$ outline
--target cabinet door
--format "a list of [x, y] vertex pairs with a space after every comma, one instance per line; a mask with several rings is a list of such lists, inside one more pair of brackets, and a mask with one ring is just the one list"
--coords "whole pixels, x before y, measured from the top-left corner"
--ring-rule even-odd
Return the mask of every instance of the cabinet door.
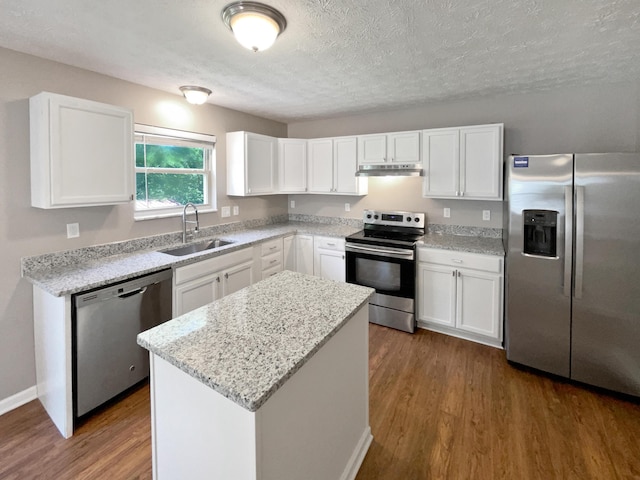
[[501, 331], [500, 324], [502, 303], [501, 294], [502, 276], [471, 270], [458, 270], [457, 285], [457, 328], [478, 334], [501, 340]]
[[307, 174], [306, 170], [307, 156], [307, 140], [301, 139], [278, 139], [278, 159], [279, 157], [278, 170], [279, 178], [278, 191], [284, 193], [295, 193], [306, 192], [307, 182]]
[[386, 146], [387, 134], [376, 134], [374, 135], [366, 135], [358, 136], [358, 160], [359, 164], [378, 163], [384, 163], [387, 159], [387, 148]]
[[423, 195], [430, 197], [457, 197], [459, 192], [459, 163], [460, 153], [459, 149], [460, 139], [458, 129], [436, 129], [423, 131], [422, 153], [424, 173], [425, 174]]
[[220, 291], [221, 273], [214, 273], [175, 287], [174, 294], [173, 316], [175, 317], [183, 314], [210, 303], [220, 298]]
[[456, 297], [456, 278], [454, 269], [447, 267], [434, 265], [426, 263], [418, 263], [418, 318], [421, 320], [451, 327], [455, 327]]
[[296, 271], [296, 248], [295, 235], [290, 235], [283, 238], [283, 268], [292, 271]]
[[314, 265], [314, 271], [316, 276], [331, 280], [345, 282], [345, 256], [344, 252], [322, 249], [318, 248], [315, 252]]
[[314, 246], [313, 244], [314, 240], [312, 235], [296, 235], [296, 271], [302, 273], [312, 275], [314, 274]]
[[275, 138], [250, 133], [246, 133], [246, 146], [245, 150], [246, 174], [246, 192], [253, 195], [274, 193], [275, 189], [276, 156], [276, 151], [277, 143]]
[[131, 201], [133, 182], [133, 116], [131, 111], [123, 108], [76, 98], [44, 92], [30, 99], [32, 205], [41, 208], [54, 208], [117, 204]]
[[412, 131], [410, 132], [403, 132], [391, 133], [387, 135], [387, 160], [396, 163], [409, 163], [413, 164], [421, 162], [420, 149], [420, 131]]
[[359, 180], [365, 180], [355, 176], [357, 169], [357, 137], [341, 137], [333, 139], [334, 157], [334, 188], [336, 193], [353, 194], [360, 194], [361, 186], [362, 182]]
[[502, 125], [488, 125], [476, 127], [467, 127], [460, 129], [460, 170], [461, 182], [460, 189], [462, 197], [467, 198], [500, 200], [502, 195]]
[[253, 283], [253, 261], [249, 261], [222, 271], [222, 296], [226, 296], [250, 285]]
[[315, 139], [308, 141], [308, 166], [309, 170], [308, 177], [308, 191], [315, 193], [330, 193], [334, 190], [333, 179], [333, 143], [332, 139]]

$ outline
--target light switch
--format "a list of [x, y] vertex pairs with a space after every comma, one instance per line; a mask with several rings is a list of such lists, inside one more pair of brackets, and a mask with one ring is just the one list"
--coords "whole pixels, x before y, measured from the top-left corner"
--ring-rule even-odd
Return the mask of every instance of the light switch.
[[345, 203], [345, 212], [350, 212], [350, 203]]
[[233, 206], [233, 215], [235, 216], [239, 215], [239, 206]]
[[230, 216], [231, 214], [230, 207], [228, 206], [223, 206], [221, 210], [221, 214], [222, 218], [225, 218]]
[[450, 218], [450, 208], [444, 208], [443, 214], [444, 218]]
[[483, 210], [482, 217], [483, 221], [490, 221], [491, 214], [490, 210]]
[[67, 238], [76, 238], [80, 236], [79, 233], [79, 224], [77, 223], [71, 223], [73, 224], [68, 224], [66, 225], [67, 231]]
[[295, 207], [295, 200], [291, 200], [290, 203], [290, 208], [294, 209]]

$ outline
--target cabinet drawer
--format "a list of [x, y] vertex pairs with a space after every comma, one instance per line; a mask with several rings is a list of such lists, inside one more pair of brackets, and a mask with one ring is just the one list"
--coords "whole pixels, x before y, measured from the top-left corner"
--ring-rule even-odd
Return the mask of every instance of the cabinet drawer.
[[497, 256], [447, 250], [443, 250], [423, 248], [418, 248], [418, 261], [450, 266], [460, 268], [473, 269], [502, 274], [503, 266], [503, 259]]
[[324, 249], [340, 251], [344, 251], [345, 247], [345, 242], [344, 238], [324, 237], [316, 236], [314, 239], [315, 248], [320, 248]]
[[282, 266], [282, 252], [277, 252], [269, 255], [263, 256], [261, 260], [262, 270], [273, 268], [275, 266]]
[[253, 256], [253, 248], [246, 248], [248, 249], [239, 250], [215, 257], [196, 262], [185, 266], [176, 268], [174, 274], [174, 284], [178, 285], [185, 282], [244, 262], [252, 260]]
[[262, 276], [261, 279], [263, 280], [278, 273], [282, 271], [282, 266], [281, 264], [265, 270], [262, 272]]
[[267, 241], [261, 244], [261, 255], [263, 256], [272, 254], [277, 252], [281, 252], [283, 247], [283, 242], [282, 238], [278, 238], [273, 240]]

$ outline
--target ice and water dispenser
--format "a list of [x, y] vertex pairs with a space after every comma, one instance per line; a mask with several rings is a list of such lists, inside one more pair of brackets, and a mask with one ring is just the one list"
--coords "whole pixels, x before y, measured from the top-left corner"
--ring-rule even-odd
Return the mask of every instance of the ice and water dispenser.
[[558, 212], [547, 210], [523, 210], [524, 234], [524, 238], [523, 253], [532, 255], [550, 257], [557, 257], [556, 247], [557, 233], [557, 220]]

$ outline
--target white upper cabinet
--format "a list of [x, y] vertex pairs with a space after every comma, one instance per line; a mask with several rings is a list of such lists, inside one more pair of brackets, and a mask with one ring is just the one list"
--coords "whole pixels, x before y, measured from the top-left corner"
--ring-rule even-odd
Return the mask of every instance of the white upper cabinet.
[[375, 134], [371, 135], [364, 135], [358, 136], [358, 161], [360, 164], [381, 163], [386, 162], [387, 153], [386, 142], [386, 134]]
[[133, 113], [129, 110], [121, 107], [45, 92], [30, 98], [31, 195], [32, 206], [40, 208], [60, 208], [118, 204], [133, 200]]
[[482, 200], [502, 200], [503, 127], [502, 123], [467, 127], [423, 130], [422, 150], [423, 164], [425, 175], [423, 193], [425, 197], [450, 198]]
[[316, 139], [308, 140], [308, 191], [311, 193], [333, 193], [333, 139]]
[[278, 141], [278, 170], [279, 176], [278, 191], [282, 193], [303, 193], [307, 191], [307, 139], [288, 139], [280, 138]]
[[460, 166], [461, 196], [479, 199], [485, 199], [502, 200], [503, 152], [503, 124], [460, 128]]
[[421, 162], [420, 149], [420, 131], [409, 131], [407, 132], [398, 132], [382, 134], [366, 135], [358, 136], [358, 162], [361, 164], [377, 164], [389, 162], [400, 163], [411, 163], [413, 164]]
[[355, 176], [357, 169], [357, 137], [337, 137], [335, 138], [313, 139], [308, 141], [308, 166], [309, 170], [308, 183], [308, 192], [313, 193], [321, 193], [351, 195], [367, 195], [368, 183], [366, 178], [360, 178]]
[[248, 132], [241, 131], [226, 133], [227, 171], [227, 195], [242, 196], [262, 195], [278, 193], [276, 188], [277, 170], [277, 138]]

